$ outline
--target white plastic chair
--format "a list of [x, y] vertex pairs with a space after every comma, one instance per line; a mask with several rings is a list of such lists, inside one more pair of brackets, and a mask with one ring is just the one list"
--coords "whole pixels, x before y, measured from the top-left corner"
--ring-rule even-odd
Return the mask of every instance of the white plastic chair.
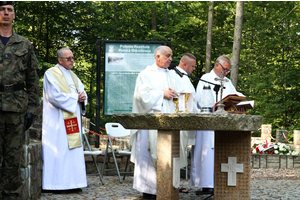
[[[127, 174], [132, 173], [134, 172], [128, 172], [126, 171], [127, 169], [131, 153], [131, 146], [129, 150], [120, 150], [114, 149], [111, 141], [111, 137], [116, 138], [121, 138], [125, 137], [130, 136], [130, 130], [125, 129], [121, 124], [117, 123], [106, 123], [105, 126], [108, 138], [104, 161], [102, 170], [102, 174], [104, 174], [105, 171], [110, 171], [117, 170], [117, 171], [119, 178], [121, 184], [122, 182], [120, 174], [124, 174], [123, 180], [125, 180], [126, 173]], [[108, 154], [112, 154], [113, 156], [114, 161], [116, 169], [105, 169], [105, 164]], [[119, 169], [116, 159], [116, 156], [127, 156], [127, 159], [125, 169]], [[125, 170], [121, 172], [120, 171], [120, 170]]]
[[100, 179], [100, 180], [102, 183], [103, 186], [104, 184], [104, 182], [101, 174], [96, 161], [95, 157], [95, 155], [97, 159], [97, 156], [102, 155], [102, 151], [93, 151], [91, 148], [86, 135], [85, 132], [86, 131], [83, 131], [84, 141], [83, 143], [85, 148], [86, 144], [88, 149], [89, 150], [84, 150], [84, 155], [87, 156], [91, 156], [94, 162], [95, 166], [97, 170], [97, 173], [89, 174], [86, 175], [99, 175]]

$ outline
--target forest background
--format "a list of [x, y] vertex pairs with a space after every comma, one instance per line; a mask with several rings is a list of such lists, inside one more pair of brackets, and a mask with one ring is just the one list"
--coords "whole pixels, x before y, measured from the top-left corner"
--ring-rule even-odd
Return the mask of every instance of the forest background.
[[[102, 40], [155, 41], [167, 41], [170, 37], [173, 54], [173, 62], [177, 64], [184, 53], [193, 53], [197, 58], [196, 69], [192, 75], [200, 78], [205, 72], [205, 64], [209, 1], [90, 1], [18, 1], [14, 3], [16, 18], [12, 26], [15, 32], [27, 38], [33, 43], [41, 68], [39, 74], [42, 97], [42, 85], [44, 72], [57, 63], [56, 53], [59, 48], [67, 46], [72, 50], [76, 58], [73, 70], [83, 82], [88, 95], [87, 117], [95, 124], [96, 117], [96, 87], [97, 39], [100, 35]], [[300, 51], [299, 47], [300, 21], [300, 1], [245, 1], [239, 69], [237, 90], [248, 96], [248, 100], [255, 100], [255, 108], [250, 110], [250, 114], [264, 116], [264, 124], [272, 124], [272, 134], [275, 138], [277, 129], [288, 130], [288, 139], [292, 139], [294, 130], [300, 130], [300, 82], [299, 65]], [[236, 1], [215, 1], [214, 8], [212, 37], [211, 70], [216, 59], [220, 55], [232, 56], [235, 21]], [[112, 117], [103, 117], [102, 98], [100, 104], [101, 108], [100, 127], [104, 127], [106, 122], [113, 121]], [[103, 80], [101, 84], [101, 98], [103, 95]], [[198, 82], [192, 82], [196, 86]]]

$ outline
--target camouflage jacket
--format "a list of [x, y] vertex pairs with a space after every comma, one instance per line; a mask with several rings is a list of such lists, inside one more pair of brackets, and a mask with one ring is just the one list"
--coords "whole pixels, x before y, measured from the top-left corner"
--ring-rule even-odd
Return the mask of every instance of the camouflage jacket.
[[4, 91], [0, 92], [0, 110], [5, 111], [16, 112], [20, 112], [35, 113], [39, 100], [39, 78], [37, 72], [40, 69], [38, 61], [34, 52], [34, 48], [29, 40], [13, 32], [13, 34], [5, 46], [3, 44], [0, 39], [0, 84], [1, 86], [14, 84], [12, 85], [20, 84], [24, 83], [25, 86], [23, 90], [9, 91]]

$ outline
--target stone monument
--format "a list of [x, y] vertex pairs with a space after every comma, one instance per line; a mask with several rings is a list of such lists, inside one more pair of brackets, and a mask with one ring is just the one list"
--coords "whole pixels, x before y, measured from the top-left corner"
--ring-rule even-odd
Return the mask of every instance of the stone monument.
[[300, 130], [294, 130], [294, 138], [293, 143], [294, 141], [294, 147], [296, 151], [300, 154]]
[[288, 143], [288, 141], [286, 139], [287, 134], [287, 130], [276, 130], [276, 143], [280, 143], [278, 142], [283, 143]]
[[[182, 113], [172, 113], [168, 114], [160, 113], [131, 113], [129, 114], [114, 114], [113, 117], [127, 129], [154, 129], [158, 130], [157, 157], [157, 200], [173, 199], [175, 200], [179, 199], [179, 191], [176, 184], [178, 177], [173, 177], [173, 170], [179, 168], [173, 165], [177, 162], [179, 155], [179, 150], [180, 130], [215, 130], [215, 157], [214, 180], [215, 184], [214, 193], [214, 199], [221, 199], [225, 200], [240, 199], [246, 200], [251, 198], [250, 185], [251, 154], [249, 148], [251, 144], [251, 131], [255, 131], [259, 129], [263, 121], [263, 117], [259, 116], [238, 114], [220, 114]], [[235, 171], [238, 172], [235, 180], [229, 180], [236, 183], [236, 186], [227, 185], [228, 179], [228, 172], [222, 172], [221, 168], [221, 164], [228, 163], [228, 159], [230, 161], [235, 160], [238, 167]], [[240, 169], [241, 165], [242, 163], [243, 169]]]
[[271, 142], [272, 134], [272, 125], [270, 124], [263, 124], [261, 127], [261, 137], [265, 144], [266, 140], [270, 143]]

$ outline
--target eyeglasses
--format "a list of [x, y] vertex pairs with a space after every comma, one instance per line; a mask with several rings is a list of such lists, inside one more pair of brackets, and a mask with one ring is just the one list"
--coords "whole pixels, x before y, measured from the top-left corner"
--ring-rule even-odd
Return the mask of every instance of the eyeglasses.
[[226, 71], [229, 75], [230, 72], [231, 71], [227, 69], [222, 66], [221, 63], [219, 63], [222, 68], [226, 74]]
[[73, 60], [74, 62], [75, 58], [73, 57], [60, 57], [63, 59], [67, 59], [69, 61]]

